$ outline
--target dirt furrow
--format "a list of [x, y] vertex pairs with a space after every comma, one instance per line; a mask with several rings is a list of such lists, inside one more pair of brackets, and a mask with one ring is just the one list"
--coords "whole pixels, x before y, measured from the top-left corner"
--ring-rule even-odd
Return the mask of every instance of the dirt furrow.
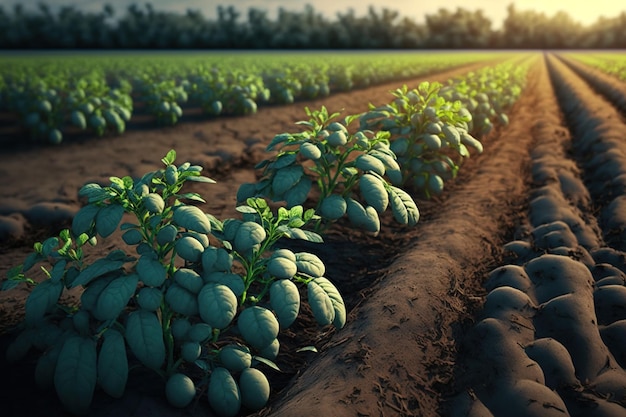
[[[532, 187], [529, 193], [528, 216], [516, 238], [504, 246], [511, 256], [506, 262], [486, 275], [485, 286], [488, 292], [484, 306], [464, 340], [457, 370], [458, 395], [446, 405], [450, 416], [478, 415], [498, 417], [513, 416], [623, 416], [626, 411], [626, 375], [623, 348], [626, 303], [622, 254], [606, 246], [603, 237], [608, 235], [602, 216], [595, 218], [598, 203], [607, 205], [596, 186], [600, 179], [589, 161], [614, 157], [614, 143], [601, 145], [608, 126], [615, 121], [610, 112], [615, 110], [595, 96], [579, 77], [549, 54], [547, 62], [554, 88], [545, 85], [541, 106], [545, 113], [534, 124], [535, 144], [532, 153]], [[565, 114], [565, 121], [559, 120], [559, 105]], [[592, 117], [594, 108], [603, 110]]]
[[605, 73], [600, 70], [584, 64], [561, 54], [555, 55], [578, 75], [586, 81], [595, 90], [604, 96], [619, 109], [622, 114], [626, 114], [626, 84], [615, 77]]

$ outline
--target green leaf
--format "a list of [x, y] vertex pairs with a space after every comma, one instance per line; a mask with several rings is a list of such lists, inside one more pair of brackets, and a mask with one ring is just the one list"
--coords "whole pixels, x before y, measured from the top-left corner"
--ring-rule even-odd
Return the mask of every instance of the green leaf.
[[304, 174], [302, 166], [298, 165], [277, 169], [272, 180], [272, 189], [276, 196], [281, 196], [287, 191], [296, 185], [300, 180]]
[[288, 133], [284, 133], [274, 136], [274, 137], [270, 143], [266, 148], [267, 152], [273, 150], [275, 146], [284, 142], [287, 141], [292, 138], [292, 135]]
[[207, 183], [211, 184], [216, 183], [216, 181], [208, 177], [204, 176], [190, 176], [186, 178], [191, 181], [203, 183]]
[[419, 210], [416, 204], [409, 194], [397, 187], [389, 185], [388, 190], [392, 210], [394, 218], [400, 223], [412, 226], [416, 225], [419, 220], [420, 216]]
[[374, 172], [380, 175], [384, 175], [385, 171], [385, 166], [382, 161], [375, 157], [371, 155], [367, 154], [362, 154], [357, 157], [355, 161], [355, 166], [360, 169], [366, 172]]
[[379, 214], [385, 211], [389, 203], [389, 197], [383, 181], [378, 177], [369, 173], [365, 173], [359, 180], [359, 188], [366, 202], [375, 209]]
[[150, 193], [145, 196], [142, 199], [145, 208], [151, 213], [156, 214], [160, 214], [164, 209], [165, 203], [161, 195], [154, 193]]
[[80, 209], [73, 218], [72, 223], [72, 231], [76, 237], [77, 236], [86, 233], [90, 230], [93, 224], [97, 214], [101, 209], [99, 206], [88, 204]]
[[343, 196], [335, 194], [331, 194], [323, 199], [320, 205], [320, 214], [326, 219], [333, 220], [333, 221], [343, 217], [346, 212], [347, 206], [346, 201]]
[[150, 251], [150, 253], [142, 255], [139, 259], [136, 265], [136, 271], [142, 282], [146, 285], [154, 287], [158, 287], [162, 285], [167, 277], [167, 273], [166, 269], [156, 257], [154, 253]]
[[103, 321], [116, 319], [127, 305], [130, 299], [134, 295], [140, 277], [135, 273], [130, 275], [123, 275], [112, 280], [99, 294], [93, 314], [99, 320]]
[[337, 289], [334, 284], [324, 277], [320, 277], [312, 280], [321, 287], [326, 293], [330, 299], [334, 310], [334, 317], [332, 321], [333, 325], [337, 328], [341, 328], [345, 325], [346, 319], [346, 310], [344, 302], [342, 297]]
[[207, 216], [201, 209], [195, 206], [179, 206], [174, 211], [173, 222], [180, 227], [198, 232], [207, 234], [211, 232], [211, 225]]
[[176, 151], [173, 149], [169, 151], [168, 152], [165, 157], [161, 159], [162, 163], [166, 166], [173, 164], [176, 158]]
[[124, 213], [124, 209], [122, 205], [112, 204], [99, 210], [95, 217], [96, 231], [103, 237], [107, 237], [113, 233], [116, 229], [121, 220]]
[[281, 280], [274, 281], [270, 287], [270, 303], [272, 308], [276, 314], [281, 329], [286, 329], [295, 321], [299, 313], [300, 305], [300, 294], [296, 285], [290, 280], [281, 279]]
[[190, 262], [196, 262], [200, 261], [202, 254], [205, 249], [203, 245], [198, 240], [191, 236], [183, 236], [176, 241], [176, 251], [179, 256], [183, 259]]
[[97, 361], [96, 346], [93, 340], [79, 336], [75, 336], [67, 339], [64, 343], [59, 354], [54, 374], [54, 385], [59, 398], [61, 402], [67, 410], [74, 414], [86, 414], [89, 409], [95, 389], [97, 377]]
[[325, 273], [325, 266], [322, 260], [317, 256], [311, 253], [305, 252], [296, 253], [296, 260], [295, 262], [298, 272], [306, 275], [313, 278], [322, 277]]
[[241, 334], [246, 341], [256, 348], [261, 350], [271, 344], [277, 336], [279, 331], [279, 323], [274, 314], [268, 309], [258, 306], [252, 306], [244, 309], [240, 314], [237, 322], [237, 326]]
[[165, 360], [165, 348], [162, 329], [160, 321], [154, 313], [143, 310], [136, 310], [129, 314], [126, 326], [125, 336], [129, 347], [138, 360], [151, 369], [159, 369]]
[[50, 256], [53, 251], [59, 246], [59, 239], [56, 237], [52, 237], [45, 240], [42, 245], [42, 254], [45, 258], [46, 257]]
[[265, 230], [262, 226], [255, 222], [246, 221], [242, 223], [238, 228], [236, 232], [234, 241], [233, 243], [235, 248], [239, 253], [243, 254], [259, 245], [266, 239], [267, 235]]
[[62, 281], [53, 282], [52, 280], [48, 279], [37, 285], [32, 291], [26, 300], [25, 305], [25, 320], [27, 324], [34, 325], [41, 321], [44, 318], [45, 314], [51, 312], [55, 306], [64, 288]]
[[285, 237], [292, 239], [297, 239], [307, 241], [314, 243], [323, 243], [322, 237], [318, 234], [314, 232], [297, 228], [293, 228], [286, 226], [281, 226], [277, 228], [278, 232], [284, 233]]
[[125, 342], [121, 333], [114, 329], [109, 328], [104, 334], [104, 339], [98, 356], [97, 367], [97, 382], [104, 392], [114, 398], [121, 398], [125, 390], [129, 371]]
[[78, 286], [85, 286], [95, 278], [116, 270], [120, 269], [125, 262], [123, 260], [115, 261], [104, 259], [98, 259], [81, 271], [74, 281], [71, 285], [71, 288]]
[[185, 316], [194, 316], [199, 314], [199, 306], [197, 296], [184, 288], [175, 283], [170, 285], [165, 295], [165, 299], [172, 310]]
[[303, 176], [297, 184], [293, 187], [288, 190], [284, 193], [284, 198], [287, 204], [288, 209], [289, 208], [303, 204], [305, 202], [310, 191], [313, 183], [311, 179], [305, 176]]
[[198, 295], [198, 304], [200, 317], [206, 323], [217, 329], [223, 329], [229, 325], [237, 313], [237, 297], [230, 288], [223, 284], [209, 283], [203, 287]]
[[239, 414], [241, 406], [241, 396], [239, 388], [236, 382], [229, 371], [224, 368], [218, 367], [213, 369], [210, 376], [208, 390], [208, 397], [211, 408], [221, 417], [233, 417]]
[[335, 311], [332, 300], [322, 286], [314, 280], [311, 280], [307, 285], [308, 301], [316, 321], [322, 326], [324, 326], [333, 323], [335, 316]]

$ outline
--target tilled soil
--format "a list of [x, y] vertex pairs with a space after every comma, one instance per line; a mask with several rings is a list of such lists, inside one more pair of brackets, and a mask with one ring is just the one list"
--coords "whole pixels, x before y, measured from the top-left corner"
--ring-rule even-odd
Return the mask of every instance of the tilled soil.
[[[417, 228], [398, 227], [388, 215], [383, 220], [383, 231], [376, 239], [339, 224], [325, 237], [325, 245], [288, 244], [319, 254], [327, 266], [327, 277], [337, 284], [350, 310], [347, 325], [340, 331], [316, 328], [307, 310], [290, 331], [279, 336], [282, 348], [277, 361], [284, 373], [269, 371], [274, 389], [269, 405], [257, 415], [410, 416], [461, 415], [501, 416], [520, 415], [587, 415], [592, 408], [611, 416], [624, 416], [623, 339], [620, 311], [626, 309], [619, 296], [625, 283], [617, 271], [626, 272], [623, 253], [623, 177], [623, 124], [618, 113], [553, 56], [536, 53], [523, 96], [510, 113], [511, 124], [484, 139], [484, 154], [472, 156], [440, 198], [418, 202], [422, 215]], [[201, 208], [221, 218], [235, 217], [235, 193], [239, 184], [255, 179], [254, 164], [265, 157], [264, 147], [275, 134], [294, 130], [294, 122], [304, 118], [303, 105], [263, 109], [255, 116], [188, 123], [170, 129], [134, 131], [120, 138], [85, 140], [56, 148], [3, 150], [2, 177], [11, 179], [0, 184], [0, 211], [7, 236], [0, 250], [0, 273], [21, 262], [35, 240], [45, 238], [54, 228], [48, 223], [38, 226], [41, 219], [57, 213], [56, 228], [66, 224], [80, 204], [75, 192], [84, 182], [107, 182], [108, 176], [139, 175], [154, 169], [168, 149], [176, 148], [180, 160], [202, 165], [218, 183], [192, 187], [209, 202]], [[117, 415], [212, 415], [204, 397], [184, 412], [167, 406], [159, 384], [134, 371], [127, 394], [117, 402], [99, 392], [94, 401], [92, 416]], [[33, 385], [33, 356], [23, 363], [2, 365], [3, 374], [15, 376], [1, 392], [5, 415], [64, 415], [53, 393], [43, 393]], [[305, 105], [355, 113], [366, 110], [368, 101], [379, 104], [390, 101], [389, 89], [398, 87], [398, 83], [335, 96]], [[552, 333], [552, 328], [576, 328], [550, 319], [551, 300], [567, 293], [582, 293], [584, 331]], [[545, 292], [547, 285], [538, 284], [538, 269], [527, 262], [549, 263], [553, 257], [580, 273], [580, 289], [565, 278], [554, 285], [556, 293]], [[555, 340], [572, 359], [573, 372], [565, 388], [536, 351]], [[21, 318], [20, 308], [28, 292], [23, 288], [0, 294], [3, 332]], [[524, 270], [528, 280], [495, 280], [493, 270]], [[467, 68], [424, 77], [430, 81], [444, 81]], [[121, 245], [120, 238], [101, 241], [102, 251]], [[299, 346], [314, 345], [320, 352], [293, 353]], [[599, 290], [601, 278], [613, 291]], [[408, 81], [409, 88], [421, 80]]]

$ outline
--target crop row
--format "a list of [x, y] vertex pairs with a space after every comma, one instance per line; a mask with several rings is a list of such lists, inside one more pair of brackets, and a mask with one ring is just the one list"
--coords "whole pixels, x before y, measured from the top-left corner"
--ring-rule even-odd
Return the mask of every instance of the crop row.
[[[626, 402], [626, 367], [623, 344], [626, 339], [624, 307], [626, 303], [625, 272], [623, 247], [613, 235], [624, 228], [618, 207], [626, 196], [620, 179], [626, 171], [626, 155], [614, 134], [625, 129], [617, 118], [607, 117], [606, 104], [597, 103], [592, 106], [606, 109], [594, 114], [591, 103], [582, 100], [581, 88], [572, 81], [576, 77], [566, 71], [562, 63], [551, 57], [549, 61], [558, 98], [573, 135], [570, 145], [568, 135], [554, 135], [559, 122], [545, 117], [536, 131], [538, 142], [532, 153], [532, 178], [534, 186], [530, 194], [528, 228], [518, 239], [507, 243], [504, 248], [512, 255], [512, 263], [495, 268], [488, 276], [484, 286], [488, 292], [480, 320], [472, 329], [466, 342], [471, 355], [477, 359], [473, 387], [478, 397], [467, 408], [486, 416], [536, 415], [549, 416], [622, 416]], [[599, 220], [592, 217], [592, 200], [602, 209]], [[568, 156], [572, 155], [580, 162], [580, 169]]]
[[[420, 214], [407, 189], [419, 186], [411, 177], [458, 170], [461, 164], [439, 166], [447, 154], [468, 157], [467, 145], [479, 149], [483, 146], [470, 132], [486, 135], [485, 124], [473, 125], [482, 113], [496, 124], [521, 92], [525, 73], [504, 64], [452, 81], [448, 87], [426, 82], [412, 90], [399, 88], [389, 106], [337, 121], [323, 109], [309, 112], [311, 120], [302, 122], [304, 132], [277, 135], [269, 146], [280, 150], [260, 165], [267, 177], [255, 184], [243, 185], [239, 192], [241, 219], [218, 219], [190, 203], [204, 201], [199, 194], [180, 192], [185, 181], [213, 182], [200, 174], [202, 168], [188, 163], [176, 165], [173, 150], [161, 160], [165, 166], [138, 179], [111, 177], [111, 185], [87, 184], [78, 193], [89, 202], [75, 215], [71, 229], [35, 245], [35, 252], [13, 269], [3, 288], [8, 289], [24, 282], [34, 286], [25, 306], [25, 322], [8, 351], [9, 360], [19, 360], [32, 349], [43, 351], [35, 371], [35, 380], [42, 388], [55, 389], [63, 405], [74, 414], [88, 411], [96, 386], [115, 399], [124, 394], [130, 366], [137, 362], [164, 377], [166, 395], [172, 406], [185, 407], [195, 398], [199, 387], [205, 387], [210, 405], [219, 416], [236, 416], [242, 407], [252, 412], [265, 406], [271, 389], [260, 364], [276, 368], [274, 361], [280, 349], [277, 335], [292, 324], [301, 312], [301, 291], [305, 295], [314, 317], [321, 326], [344, 327], [347, 313], [341, 294], [327, 278], [324, 264], [316, 255], [277, 247], [281, 237], [321, 242], [320, 232], [346, 214], [354, 226], [376, 234], [380, 227], [378, 214], [390, 206], [397, 221], [415, 226]], [[90, 244], [97, 244], [97, 237], [107, 237], [117, 232], [134, 252], [132, 256], [119, 247], [89, 264], [83, 259]], [[80, 306], [64, 304], [63, 291], [74, 288], [83, 288]], [[27, 276], [36, 264], [48, 265], [45, 278], [39, 283]], [[314, 210], [303, 206], [315, 185], [323, 192]], [[267, 195], [288, 205], [273, 212], [263, 197]], [[392, 151], [398, 141], [406, 142], [405, 162]], [[135, 215], [133, 222], [120, 224], [125, 213]], [[358, 130], [348, 125], [359, 118]], [[406, 161], [419, 167], [402, 168]], [[514, 74], [516, 88], [507, 74]], [[444, 97], [457, 94], [453, 102]]]
[[494, 59], [494, 55], [470, 53], [438, 55], [402, 54], [355, 55], [310, 54], [283, 55], [263, 54], [216, 54], [206, 57], [196, 55], [130, 56], [110, 56], [105, 59], [86, 56], [20, 56], [3, 58], [0, 74], [0, 111], [8, 111], [16, 114], [19, 125], [25, 129], [33, 139], [59, 143], [69, 130], [86, 130], [98, 136], [108, 133], [122, 134], [136, 111], [153, 116], [159, 125], [173, 125], [179, 121], [186, 107], [201, 108], [206, 116], [229, 115], [243, 115], [255, 113], [259, 105], [292, 103], [296, 101], [324, 97], [330, 94], [401, 79], [406, 79], [443, 69], [479, 61]]
[[564, 55], [567, 57], [572, 58], [587, 65], [594, 67], [623, 81], [626, 81], [626, 58], [623, 54], [611, 53], [602, 53], [598, 52], [592, 53], [586, 52], [588, 53], [569, 53]]

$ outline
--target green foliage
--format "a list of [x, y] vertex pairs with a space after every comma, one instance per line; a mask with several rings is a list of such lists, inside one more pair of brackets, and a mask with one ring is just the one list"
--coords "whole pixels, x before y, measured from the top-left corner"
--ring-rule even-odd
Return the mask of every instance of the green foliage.
[[[290, 238], [321, 242], [320, 235], [300, 228], [317, 218], [312, 210], [304, 210], [302, 206], [280, 207], [275, 214], [264, 199], [252, 198], [237, 208], [243, 218], [222, 221], [185, 201], [204, 201], [198, 194], [180, 192], [186, 181], [214, 182], [201, 174], [201, 168], [187, 163], [175, 166], [176, 152], [170, 151], [162, 160], [164, 167], [138, 179], [110, 177], [111, 186], [87, 184], [78, 192], [88, 203], [77, 213], [71, 228], [34, 246], [34, 253], [21, 265], [10, 270], [2, 290], [9, 290], [23, 283], [34, 287], [26, 301], [24, 322], [19, 333], [7, 351], [7, 359], [20, 360], [33, 348], [45, 352], [38, 361], [35, 378], [43, 388], [55, 387], [61, 402], [69, 411], [79, 414], [87, 412], [96, 386], [112, 397], [121, 398], [126, 387], [131, 357], [166, 380], [166, 397], [174, 406], [185, 407], [195, 396], [196, 388], [208, 383], [209, 401], [219, 415], [234, 415], [242, 405], [235, 375], [261, 362], [278, 370], [273, 362], [279, 350], [278, 333], [291, 325], [299, 314], [300, 296], [297, 285], [307, 286], [312, 281], [324, 283], [326, 292], [333, 297], [335, 314], [345, 318], [345, 307], [337, 290], [323, 275], [325, 271], [323, 262], [314, 254], [275, 248], [281, 238]], [[267, 380], [258, 370], [240, 380], [247, 391], [243, 406], [255, 410], [263, 407], [269, 395]], [[84, 259], [86, 243], [97, 244], [96, 237], [106, 238], [118, 232], [135, 254], [131, 255], [117, 247], [104, 257], [88, 262]], [[79, 306], [65, 303], [62, 292], [77, 287], [83, 288]], [[34, 266], [39, 263], [46, 277], [40, 282], [28, 277]], [[195, 382], [188, 377], [196, 367], [204, 376]], [[319, 322], [343, 327], [345, 319]], [[135, 217], [132, 222], [122, 223], [124, 212]]]
[[380, 231], [379, 215], [387, 208], [391, 192], [402, 193], [404, 198], [397, 203], [404, 205], [405, 212], [410, 215], [395, 218], [412, 227], [419, 220], [419, 210], [410, 196], [397, 188], [393, 191], [391, 179], [400, 176], [400, 167], [389, 145], [389, 133], [381, 131], [361, 130], [351, 134], [348, 129], [358, 115], [348, 116], [340, 121], [335, 121], [339, 114], [328, 114], [326, 107], [316, 111], [306, 110], [309, 120], [298, 122], [307, 129], [299, 133], [284, 133], [276, 136], [267, 148], [268, 151], [277, 151], [275, 156], [256, 165], [263, 170], [260, 181], [254, 184], [243, 184], [238, 191], [238, 201], [253, 196], [264, 196], [276, 201], [285, 201], [288, 207], [304, 204], [313, 188], [319, 191], [319, 197], [314, 210], [322, 217], [317, 226], [318, 230], [323, 230], [346, 214], [354, 226], [376, 234]]
[[[393, 186], [410, 187], [428, 196], [441, 193], [444, 181], [455, 178], [464, 159], [470, 155], [468, 146], [474, 147], [478, 152], [482, 152], [482, 144], [470, 135], [468, 123], [472, 121], [472, 116], [462, 105], [460, 101], [450, 101], [439, 95], [442, 85], [438, 83], [422, 82], [417, 89], [410, 90], [405, 86], [392, 92], [394, 99], [390, 104], [376, 107], [370, 104], [370, 110], [360, 117], [360, 125], [362, 129], [382, 130], [390, 133], [391, 149], [397, 156], [400, 173], [392, 178]], [[397, 190], [388, 194], [393, 204], [401, 204], [404, 197], [396, 198]], [[381, 194], [380, 187], [374, 182], [371, 186], [373, 193]], [[403, 209], [399, 207], [393, 213]]]

